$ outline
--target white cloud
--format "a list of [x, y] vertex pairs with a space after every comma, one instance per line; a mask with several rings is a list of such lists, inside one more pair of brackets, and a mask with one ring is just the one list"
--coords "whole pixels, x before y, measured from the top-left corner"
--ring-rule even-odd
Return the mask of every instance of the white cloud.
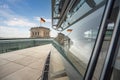
[[46, 19], [45, 18], [46, 22], [50, 22], [51, 24], [51, 19]]
[[[0, 18], [1, 16], [0, 25], [0, 37], [13, 38], [20, 37], [18, 38], [28, 37], [30, 36], [29, 27], [30, 27], [39, 26], [37, 25], [40, 20], [40, 17], [35, 17], [33, 21], [28, 19], [28, 18], [22, 16], [18, 14], [17, 14], [12, 10], [11, 9], [9, 6], [10, 5], [4, 4], [0, 6], [1, 7], [0, 10]], [[48, 27], [50, 27], [51, 21], [51, 19], [46, 19], [45, 18], [46, 22], [45, 24], [40, 24]], [[17, 0], [12, 0], [12, 1], [11, 4], [18, 7], [18, 10], [19, 8], [20, 10], [19, 5], [13, 3], [18, 3], [16, 2]], [[50, 34], [53, 36], [55, 33]], [[34, 24], [34, 20], [38, 20], [35, 22]], [[6, 26], [1, 26], [1, 25], [5, 25]], [[24, 27], [22, 30], [21, 27]], [[11, 0], [7, 0], [10, 1], [11, 1]], [[24, 6], [26, 5], [25, 3]], [[19, 0], [20, 1], [22, 0]]]
[[25, 26], [29, 27], [28, 26], [30, 27], [38, 25], [32, 22], [28, 19], [23, 17], [23, 16], [18, 15], [13, 11], [11, 10], [7, 4], [2, 4], [0, 7], [0, 17], [3, 18], [4, 18], [4, 20], [0, 22], [2, 25], [4, 22], [5, 25], [10, 26], [20, 26], [27, 27]]
[[26, 27], [30, 27], [37, 26], [37, 24], [31, 22], [27, 19], [21, 18], [13, 18], [13, 19], [5, 21], [3, 22], [9, 26], [17, 26]]
[[11, 18], [15, 16], [17, 16], [13, 14], [15, 13], [8, 8], [3, 9], [5, 8], [0, 8], [0, 16], [1, 16], [7, 19]]
[[[30, 37], [30, 33], [29, 29], [24, 29], [26, 30], [21, 29], [14, 27], [16, 28], [12, 27], [4, 26], [0, 26], [0, 37], [7, 38], [29, 38]], [[54, 31], [50, 32], [50, 36], [52, 37], [56, 37], [57, 36], [57, 32], [53, 30]]]
[[[46, 22], [51, 23], [51, 19], [44, 18]], [[42, 17], [34, 17], [34, 20], [40, 21], [40, 18]]]
[[29, 35], [29, 30], [27, 31], [28, 30], [25, 31], [21, 30], [18, 28], [9, 27], [5, 26], [0, 26], [0, 37], [7, 38], [22, 38], [29, 37], [30, 33]]

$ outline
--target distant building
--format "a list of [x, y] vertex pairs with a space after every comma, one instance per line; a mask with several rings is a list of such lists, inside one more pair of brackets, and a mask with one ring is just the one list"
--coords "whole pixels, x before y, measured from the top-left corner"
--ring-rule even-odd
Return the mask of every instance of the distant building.
[[33, 38], [50, 38], [50, 29], [49, 28], [41, 27], [34, 27], [30, 29], [30, 37]]
[[65, 35], [62, 33], [58, 33], [58, 37], [57, 35], [56, 39], [61, 45], [64, 45], [64, 39]]

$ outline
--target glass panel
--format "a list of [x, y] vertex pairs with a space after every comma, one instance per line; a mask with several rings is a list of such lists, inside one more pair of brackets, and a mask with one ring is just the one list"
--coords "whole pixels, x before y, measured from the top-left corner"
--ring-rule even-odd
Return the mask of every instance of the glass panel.
[[52, 39], [48, 38], [50, 39], [29, 39], [25, 38], [27, 39], [23, 38], [25, 39], [10, 39], [4, 40], [0, 40], [0, 54], [3, 53], [16, 50], [27, 48], [36, 46], [41, 45], [49, 44], [53, 42], [51, 41], [54, 39], [50, 38]]
[[[62, 33], [65, 34], [64, 44], [64, 48], [66, 51], [66, 55], [68, 58], [79, 72], [80, 72], [81, 75], [84, 76], [89, 60], [92, 53], [93, 48], [95, 44], [95, 40], [96, 40], [99, 28], [103, 13], [104, 9], [104, 6], [102, 7], [94, 12], [95, 13], [92, 13], [83, 19], [77, 22], [73, 25], [69, 27], [69, 29], [63, 31]], [[75, 13], [78, 15], [81, 13]], [[74, 15], [75, 19], [77, 18]]]
[[[119, 9], [118, 11], [119, 8], [114, 5], [114, 8], [112, 10], [111, 17], [110, 15], [108, 26], [107, 24], [107, 29], [104, 40], [101, 50], [98, 60], [95, 71], [93, 76], [93, 80], [99, 80], [100, 76], [102, 73], [101, 74], [104, 65], [106, 65], [104, 63], [106, 59], [108, 50], [110, 43], [113, 32], [117, 17], [118, 13]], [[117, 4], [119, 3], [118, 1]], [[115, 80], [117, 79], [112, 79]]]
[[120, 78], [120, 45], [119, 48], [118, 53], [115, 63], [114, 68], [112, 74], [111, 80], [119, 80]]
[[57, 25], [57, 24], [59, 20], [60, 19], [54, 19], [53, 21], [53, 25]]
[[[72, 8], [73, 9], [68, 11], [66, 19], [64, 20], [65, 21], [66, 25], [64, 26], [64, 28], [69, 26], [70, 24], [73, 24], [75, 21], [81, 18], [82, 19], [82, 17], [86, 16], [90, 14], [90, 12], [94, 12], [94, 8], [98, 8], [98, 5], [104, 4], [103, 0], [100, 0], [98, 1], [98, 0], [96, 0], [94, 1], [94, 0], [93, 1], [89, 1], [89, 0], [86, 1], [84, 0], [79, 1], [79, 3], [76, 5], [76, 7]], [[91, 7], [91, 4], [93, 4], [93, 3], [96, 5], [94, 7]], [[64, 25], [64, 23], [62, 25]], [[63, 27], [63, 26], [60, 26]], [[75, 6], [75, 5], [74, 5]]]
[[[70, 19], [70, 22], [68, 23], [72, 23], [73, 22], [83, 15], [91, 9], [88, 5], [89, 4], [85, 3], [76, 11], [78, 12], [73, 11], [75, 12]], [[78, 15], [78, 13], [79, 13], [79, 14]]]
[[[66, 69], [65, 69], [67, 74], [71, 80], [77, 80], [81, 78], [81, 79], [83, 78], [86, 71], [87, 66], [91, 56], [92, 52], [94, 49], [95, 42], [97, 38], [98, 33], [100, 28], [100, 25], [102, 18], [105, 7], [105, 0], [86, 0], [80, 0], [78, 4], [77, 4], [73, 6], [75, 7], [71, 6], [72, 8], [68, 11], [66, 15], [62, 14], [65, 16], [64, 19], [61, 17], [60, 16], [60, 20], [64, 20], [59, 22], [62, 22], [60, 28], [57, 29], [62, 31], [58, 34], [58, 35], [55, 40], [58, 41], [59, 44], [58, 44], [60, 48], [58, 48], [59, 51], [63, 56], [69, 64], [66, 64], [65, 62]], [[75, 79], [77, 78], [73, 77], [76, 75], [69, 65], [71, 65], [75, 70], [78, 74], [80, 78]], [[111, 32], [109, 31], [105, 33], [109, 36], [105, 39], [108, 39], [111, 34]], [[111, 30], [111, 27], [107, 28], [109, 29], [110, 28]], [[92, 5], [93, 4], [95, 5]]]
[[[111, 80], [120, 80], [120, 36], [119, 36], [118, 49], [116, 52], [117, 53], [117, 57], [115, 59], [115, 64], [113, 66], [113, 70], [111, 78]], [[120, 0], [116, 0], [115, 3], [114, 8], [115, 6], [114, 11], [115, 12], [117, 12], [113, 14], [114, 16], [112, 17], [116, 17], [113, 19], [116, 19], [117, 16], [115, 15], [119, 14], [117, 13], [120, 12], [120, 3], [119, 5], [120, 1]], [[117, 20], [115, 20], [115, 21], [116, 21]], [[120, 28], [120, 25], [119, 26]]]
[[100, 2], [101, 4], [101, 1], [104, 1], [102, 0], [94, 0], [97, 6]]
[[[105, 36], [101, 50], [98, 60], [95, 70], [94, 75], [92, 80], [99, 80], [101, 71], [102, 71], [102, 68], [104, 64], [104, 62], [106, 58], [107, 53], [110, 43], [113, 31], [113, 27], [114, 27], [113, 23], [109, 23], [107, 27], [107, 32], [106, 30]], [[112, 25], [112, 26], [111, 27], [111, 25]], [[98, 74], [98, 72], [99, 72], [99, 73]]]

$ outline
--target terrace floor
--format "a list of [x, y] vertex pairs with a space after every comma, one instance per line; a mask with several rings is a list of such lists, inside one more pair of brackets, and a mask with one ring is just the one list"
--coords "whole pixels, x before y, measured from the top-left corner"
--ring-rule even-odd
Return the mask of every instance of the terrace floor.
[[36, 80], [42, 75], [42, 71], [44, 66], [45, 61], [51, 49], [51, 44], [46, 45], [40, 46], [28, 48], [20, 50], [18, 50], [14, 51], [1, 54], [0, 55], [0, 80]]

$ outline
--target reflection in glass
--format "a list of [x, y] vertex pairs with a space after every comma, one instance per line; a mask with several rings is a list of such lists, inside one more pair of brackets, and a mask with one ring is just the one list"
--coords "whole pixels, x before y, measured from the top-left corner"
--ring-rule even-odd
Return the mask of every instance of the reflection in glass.
[[[64, 23], [61, 25], [65, 25], [64, 26], [64, 28], [67, 27], [72, 24], [77, 20], [81, 18], [82, 20], [82, 17], [86, 16], [92, 11], [94, 11], [94, 8], [98, 8], [100, 4], [101, 5], [102, 4], [103, 6], [104, 2], [103, 0], [85, 0], [87, 1], [83, 0], [77, 0], [77, 3], [74, 5], [73, 6], [68, 12], [66, 18], [64, 19]], [[63, 26], [60, 26], [62, 27], [63, 27]]]
[[[89, 61], [90, 57], [92, 53], [93, 48], [95, 44], [95, 40], [96, 40], [99, 28], [103, 13], [104, 9], [104, 7], [101, 8], [97, 10], [93, 13], [89, 15], [83, 19], [79, 21], [73, 25], [68, 28], [72, 29], [72, 32], [69, 34], [66, 29], [65, 31], [64, 29], [63, 33], [68, 37], [70, 41], [69, 42], [70, 46], [68, 47], [69, 46], [66, 47], [67, 44], [68, 46], [68, 43], [65, 39], [64, 45], [65, 44], [64, 46], [67, 51], [67, 54], [66, 55], [77, 69], [83, 77], [86, 70], [87, 65]], [[76, 17], [75, 18], [76, 20]]]
[[119, 48], [117, 56], [114, 67], [112, 75], [111, 80], [119, 80], [120, 78], [120, 45]]
[[[105, 7], [105, 0], [76, 0], [74, 4], [68, 7], [65, 7], [65, 15], [64, 12], [62, 16], [61, 14], [60, 17], [56, 27], [57, 30], [60, 30], [60, 32], [56, 38], [56, 40], [62, 48], [62, 49], [59, 50], [64, 51], [62, 52], [61, 53], [68, 61], [79, 74], [80, 76], [84, 77], [84, 75], [86, 71], [87, 66], [91, 56], [97, 37], [100, 27], [100, 25], [102, 18]], [[71, 76], [71, 75], [75, 76], [70, 71], [71, 68], [66, 64], [64, 65], [67, 65], [67, 69], [65, 70], [69, 71], [66, 73]], [[61, 50], [64, 49], [64, 50], [65, 51]]]

